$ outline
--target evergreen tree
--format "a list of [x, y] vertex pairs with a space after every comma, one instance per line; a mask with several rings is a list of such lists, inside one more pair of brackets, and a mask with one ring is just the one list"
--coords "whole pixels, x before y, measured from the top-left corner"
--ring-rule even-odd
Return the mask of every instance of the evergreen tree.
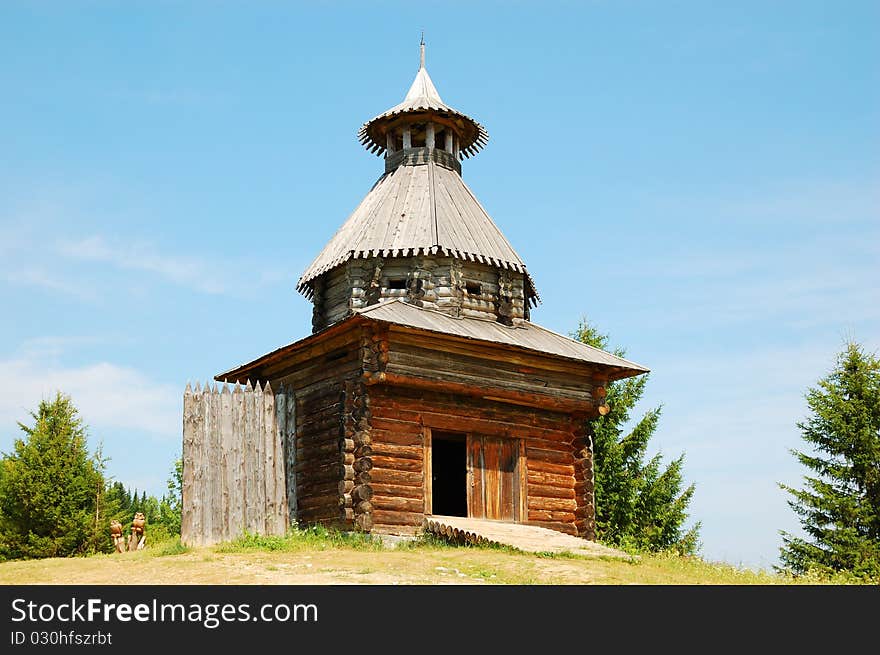
[[[685, 529], [684, 524], [688, 517], [687, 510], [695, 489], [694, 483], [683, 489], [683, 454], [664, 467], [660, 453], [645, 462], [648, 443], [657, 426], [661, 411], [660, 407], [649, 410], [629, 432], [624, 432], [630, 420], [631, 411], [643, 395], [649, 375], [642, 375], [609, 383], [606, 388], [609, 413], [589, 422], [593, 445], [597, 538], [608, 544], [651, 551], [674, 549], [683, 554], [695, 554], [699, 548], [699, 522], [689, 529]], [[609, 338], [583, 319], [572, 336], [581, 342], [604, 350], [608, 348]], [[612, 352], [621, 357], [626, 353], [618, 347]]]
[[806, 420], [797, 424], [803, 438], [812, 448], [811, 452], [792, 450], [798, 461], [813, 472], [815, 476], [804, 476], [805, 489], [799, 490], [780, 484], [794, 498], [787, 502], [799, 517], [808, 539], [797, 537], [783, 531], [782, 563], [794, 573], [803, 573], [815, 568], [823, 572], [846, 571], [859, 575], [880, 578], [880, 359], [866, 353], [860, 345], [850, 342], [838, 356], [835, 368], [813, 388], [808, 389], [806, 399], [810, 414]]
[[160, 520], [168, 529], [171, 534], [180, 534], [182, 513], [182, 459], [178, 457], [175, 461], [171, 477], [167, 481], [167, 486], [168, 492], [162, 499], [160, 507]]
[[103, 511], [104, 480], [103, 475], [104, 462], [99, 452], [94, 456], [89, 455], [86, 442], [86, 429], [69, 397], [58, 392], [53, 400], [40, 402], [37, 412], [30, 412], [35, 424], [31, 427], [18, 423], [26, 437], [15, 441], [12, 454], [3, 454], [0, 478], [0, 559], [66, 556], [96, 551], [102, 547], [105, 515]]

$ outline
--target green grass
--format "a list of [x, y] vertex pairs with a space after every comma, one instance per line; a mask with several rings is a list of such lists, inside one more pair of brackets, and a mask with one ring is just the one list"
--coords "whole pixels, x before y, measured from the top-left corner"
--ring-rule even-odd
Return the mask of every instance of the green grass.
[[161, 557], [179, 555], [190, 551], [190, 548], [182, 543], [179, 536], [178, 537], [172, 538], [146, 549], [148, 553], [156, 557]]
[[75, 584], [107, 584], [124, 577], [142, 584], [265, 584], [276, 580], [286, 584], [338, 584], [341, 580], [382, 584], [482, 584], [729, 585], [842, 585], [879, 584], [850, 574], [813, 572], [799, 577], [773, 571], [758, 571], [674, 553], [638, 553], [637, 561], [568, 553], [527, 553], [508, 546], [486, 545], [454, 545], [429, 534], [385, 547], [380, 537], [316, 527], [294, 527], [286, 536], [272, 537], [245, 534], [235, 540], [212, 547], [186, 548], [177, 537], [147, 543], [146, 550], [127, 553], [0, 563], [0, 584], [68, 583]]
[[293, 526], [285, 536], [263, 536], [246, 533], [234, 540], [222, 543], [214, 547], [216, 553], [234, 553], [260, 551], [298, 552], [308, 550], [322, 550], [340, 548], [359, 550], [383, 550], [382, 539], [364, 533], [340, 531], [316, 525], [305, 527]]

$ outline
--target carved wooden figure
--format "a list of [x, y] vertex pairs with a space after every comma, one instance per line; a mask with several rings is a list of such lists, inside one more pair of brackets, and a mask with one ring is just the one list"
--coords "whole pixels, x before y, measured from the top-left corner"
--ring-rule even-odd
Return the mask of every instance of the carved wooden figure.
[[112, 520], [110, 523], [110, 528], [111, 538], [114, 546], [115, 552], [123, 552], [125, 548], [125, 541], [122, 534], [123, 530], [122, 524], [116, 520]]
[[141, 512], [137, 512], [134, 517], [132, 524], [128, 547], [128, 551], [141, 550], [145, 547], [145, 523], [146, 525], [145, 515]]

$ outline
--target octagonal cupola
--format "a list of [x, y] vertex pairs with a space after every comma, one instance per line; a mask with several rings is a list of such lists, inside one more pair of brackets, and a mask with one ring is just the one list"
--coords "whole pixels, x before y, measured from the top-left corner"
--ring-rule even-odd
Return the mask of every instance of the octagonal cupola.
[[456, 110], [443, 102], [425, 66], [425, 45], [423, 41], [420, 45], [420, 66], [413, 82], [403, 101], [364, 124], [358, 134], [359, 140], [369, 151], [378, 155], [385, 154], [386, 172], [392, 171], [409, 157], [432, 158], [460, 172], [459, 160], [469, 157], [479, 151], [488, 142], [488, 135], [484, 127], [472, 118]]
[[461, 161], [477, 153], [488, 142], [488, 134], [480, 123], [443, 102], [425, 67], [425, 42], [420, 43], [420, 67], [403, 101], [365, 123], [357, 134], [361, 143], [372, 153], [384, 155], [385, 171], [371, 190], [301, 276], [297, 288], [313, 302], [313, 331], [318, 331], [361, 309], [389, 298], [401, 298], [416, 305], [437, 310], [450, 315], [482, 318], [512, 326], [529, 318], [530, 307], [538, 303], [538, 295], [524, 263], [461, 177]]

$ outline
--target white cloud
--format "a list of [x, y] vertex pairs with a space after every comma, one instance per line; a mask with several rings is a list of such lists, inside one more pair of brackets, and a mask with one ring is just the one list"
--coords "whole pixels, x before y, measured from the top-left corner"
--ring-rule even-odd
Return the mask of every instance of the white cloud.
[[181, 391], [172, 385], [157, 382], [135, 369], [106, 362], [67, 367], [50, 362], [46, 358], [26, 352], [18, 356], [0, 362], [5, 373], [0, 380], [0, 423], [6, 436], [14, 429], [17, 421], [29, 423], [29, 412], [35, 410], [40, 400], [51, 398], [58, 390], [70, 395], [94, 438], [102, 439], [105, 432], [124, 437], [127, 431], [140, 431], [161, 438], [179, 438], [181, 422]]
[[36, 287], [75, 298], [79, 300], [92, 301], [97, 298], [92, 290], [84, 285], [78, 284], [64, 277], [50, 273], [44, 270], [32, 268], [30, 269], [10, 271], [6, 273], [5, 278], [8, 283], [20, 286]]
[[100, 236], [92, 236], [84, 239], [65, 241], [58, 244], [58, 251], [65, 256], [81, 260], [107, 263], [122, 269], [143, 271], [157, 274], [175, 283], [211, 294], [219, 294], [225, 291], [224, 285], [216, 279], [206, 261], [197, 257], [161, 254], [148, 244], [135, 242], [131, 243], [110, 243]]

